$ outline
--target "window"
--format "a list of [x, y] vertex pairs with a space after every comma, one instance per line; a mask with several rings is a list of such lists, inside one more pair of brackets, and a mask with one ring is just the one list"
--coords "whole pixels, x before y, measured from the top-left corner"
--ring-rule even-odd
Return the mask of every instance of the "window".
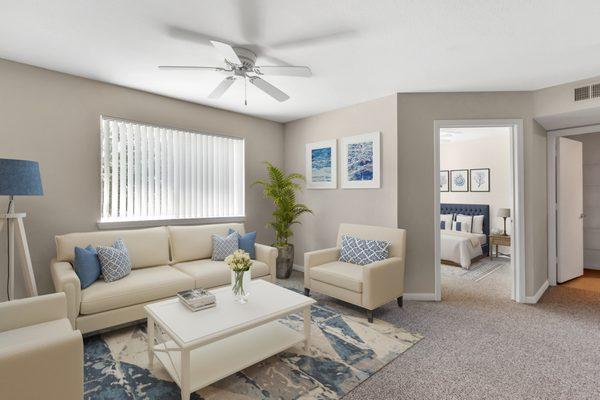
[[141, 220], [199, 218], [240, 217], [244, 215], [244, 139], [189, 132], [102, 116], [101, 123], [101, 222], [137, 221]]

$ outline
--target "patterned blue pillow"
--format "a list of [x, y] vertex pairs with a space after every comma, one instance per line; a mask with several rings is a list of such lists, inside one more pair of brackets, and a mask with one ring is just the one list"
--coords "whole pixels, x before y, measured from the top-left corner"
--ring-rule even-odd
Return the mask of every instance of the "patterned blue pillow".
[[112, 247], [102, 246], [98, 246], [96, 250], [100, 264], [103, 277], [106, 282], [112, 282], [120, 279], [128, 275], [131, 271], [132, 266], [131, 263], [126, 246], [121, 238], [120, 238], [115, 241]]
[[213, 250], [212, 255], [212, 261], [223, 261], [227, 256], [232, 255], [234, 251], [238, 250], [238, 236], [239, 236], [237, 232], [234, 232], [224, 237], [221, 237], [217, 235], [213, 234], [212, 237]]
[[[238, 247], [243, 250], [249, 254], [252, 260], [256, 259], [255, 249], [255, 245], [257, 233], [255, 232], [250, 232], [242, 236], [238, 232]], [[228, 235], [237, 232], [229, 227], [228, 231]]]
[[350, 236], [344, 235], [342, 237], [342, 244], [340, 256], [340, 261], [361, 265], [365, 265], [388, 258], [390, 242], [378, 240], [366, 240]]

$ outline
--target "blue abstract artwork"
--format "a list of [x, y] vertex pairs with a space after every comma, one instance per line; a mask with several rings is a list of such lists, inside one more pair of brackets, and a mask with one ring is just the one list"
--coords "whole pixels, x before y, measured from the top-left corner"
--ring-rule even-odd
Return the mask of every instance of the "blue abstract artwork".
[[351, 181], [369, 181], [373, 180], [373, 168], [374, 158], [373, 147], [373, 141], [365, 141], [367, 142], [353, 143], [348, 144], [347, 166], [348, 180]]
[[331, 147], [322, 148], [312, 149], [311, 154], [311, 162], [312, 182], [332, 182], [332, 151]]

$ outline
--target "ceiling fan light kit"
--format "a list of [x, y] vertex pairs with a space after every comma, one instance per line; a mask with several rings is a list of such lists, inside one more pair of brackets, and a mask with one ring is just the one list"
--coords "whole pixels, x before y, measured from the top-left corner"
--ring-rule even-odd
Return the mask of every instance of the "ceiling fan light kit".
[[[245, 86], [248, 81], [254, 86], [281, 103], [287, 100], [291, 97], [273, 85], [261, 78], [262, 75], [281, 76], [310, 77], [312, 73], [309, 67], [303, 66], [255, 66], [257, 55], [252, 51], [246, 48], [238, 47], [233, 47], [226, 43], [210, 40], [211, 44], [224, 58], [227, 68], [206, 66], [174, 65], [159, 66], [158, 69], [173, 70], [196, 70], [215, 71], [227, 73], [231, 75], [224, 78], [214, 90], [209, 94], [208, 98], [215, 99], [222, 97], [225, 92], [231, 87], [237, 78], [243, 78]], [[244, 103], [247, 104], [246, 98]]]

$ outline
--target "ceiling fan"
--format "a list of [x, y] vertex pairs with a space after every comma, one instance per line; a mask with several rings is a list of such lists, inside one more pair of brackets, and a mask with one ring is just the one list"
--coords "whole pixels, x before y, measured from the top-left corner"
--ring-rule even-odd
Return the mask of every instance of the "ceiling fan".
[[309, 67], [305, 66], [255, 66], [257, 55], [250, 50], [240, 47], [233, 47], [229, 44], [213, 40], [209, 40], [215, 49], [224, 57], [225, 67], [196, 66], [188, 65], [162, 65], [157, 68], [161, 69], [176, 70], [198, 70], [217, 71], [231, 74], [222, 80], [220, 84], [207, 96], [212, 99], [218, 99], [230, 88], [237, 79], [243, 79], [245, 87], [245, 103], [247, 106], [246, 85], [248, 81], [253, 85], [267, 94], [280, 102], [284, 102], [290, 98], [288, 95], [260, 77], [264, 75], [281, 76], [306, 77], [310, 77], [312, 73]]

